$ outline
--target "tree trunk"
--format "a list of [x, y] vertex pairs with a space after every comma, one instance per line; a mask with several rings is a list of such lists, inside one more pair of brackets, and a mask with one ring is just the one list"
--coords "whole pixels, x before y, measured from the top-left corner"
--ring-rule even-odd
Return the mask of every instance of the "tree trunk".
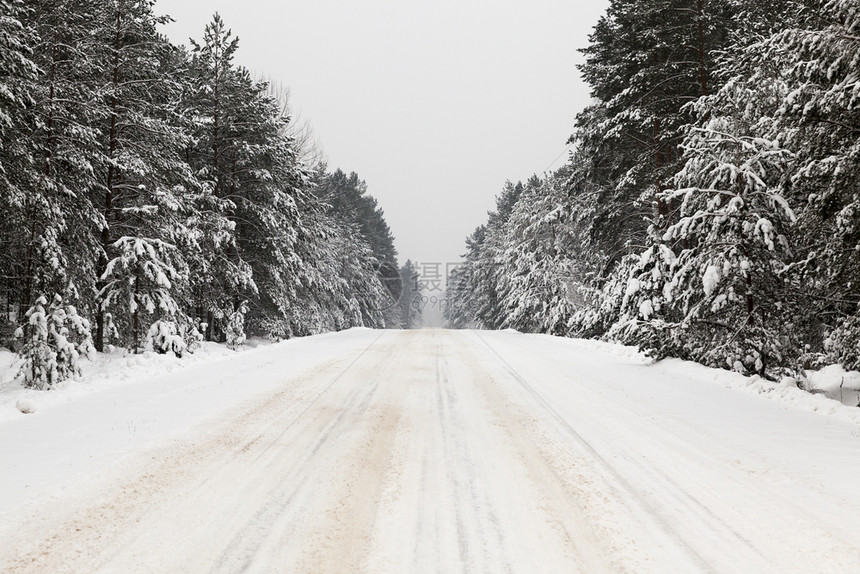
[[[51, 46], [51, 62], [49, 78], [48, 115], [46, 125], [47, 129], [43, 171], [38, 190], [45, 189], [45, 180], [50, 176], [53, 141], [54, 107], [56, 79], [56, 50], [57, 40], [54, 35]], [[25, 258], [25, 282], [22, 300], [22, 309], [29, 309], [31, 303], [33, 287], [35, 282], [34, 274], [35, 244], [38, 233], [37, 218], [37, 203], [34, 199], [30, 207], [30, 235]]]
[[214, 193], [217, 198], [219, 195], [219, 186], [220, 182], [219, 165], [219, 149], [220, 111], [219, 90], [220, 68], [221, 64], [220, 59], [220, 48], [216, 46], [216, 51], [214, 61], [215, 70], [214, 71], [213, 91], [214, 95], [213, 110], [213, 140], [212, 144], [213, 152], [213, 161]]
[[136, 305], [133, 314], [133, 331], [134, 353], [139, 354], [139, 305], [138, 301], [140, 273], [140, 264], [137, 265], [135, 275], [134, 294], [134, 298]]
[[[116, 172], [113, 162], [117, 147], [117, 118], [119, 75], [119, 54], [120, 56], [122, 1], [117, 5], [113, 67], [112, 77], [111, 122], [109, 134], [108, 166], [103, 217], [104, 217], [104, 225], [101, 231], [101, 243], [102, 249], [97, 262], [97, 285], [100, 293], [106, 284], [102, 279], [109, 258], [107, 254], [111, 243], [110, 224], [110, 219], [112, 211], [113, 193], [112, 193]], [[105, 321], [103, 301], [99, 300], [96, 311], [96, 331], [95, 346], [97, 351], [103, 351], [104, 339], [104, 325]]]
[[697, 0], [698, 24], [698, 46], [699, 68], [699, 77], [702, 96], [708, 96], [707, 74], [704, 39], [704, 15], [703, 0]]
[[660, 171], [663, 166], [663, 154], [661, 150], [660, 140], [661, 122], [659, 118], [655, 118], [653, 125], [654, 134], [653, 138], [655, 153], [655, 191], [656, 195], [655, 200], [658, 219], [661, 223], [667, 214], [666, 203], [660, 199], [659, 195], [662, 189], [662, 182], [660, 179]]
[[212, 311], [207, 311], [207, 327], [205, 333], [205, 338], [208, 342], [213, 340], [213, 330], [214, 316]]

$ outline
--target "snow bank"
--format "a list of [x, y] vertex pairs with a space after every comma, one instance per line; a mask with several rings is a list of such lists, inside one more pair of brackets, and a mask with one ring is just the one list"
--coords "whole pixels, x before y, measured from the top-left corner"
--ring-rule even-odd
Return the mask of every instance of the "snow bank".
[[852, 371], [847, 371], [840, 365], [830, 365], [818, 371], [807, 371], [806, 374], [813, 392], [817, 391], [829, 398], [850, 407], [860, 406], [860, 372]]
[[87, 489], [94, 492], [124, 472], [137, 453], [170, 445], [196, 428], [206, 429], [208, 424], [233, 409], [264, 394], [284, 390], [290, 381], [329, 362], [343, 368], [378, 336], [375, 332], [346, 332], [305, 337], [268, 345], [256, 340], [257, 348], [230, 352], [224, 345], [208, 343], [183, 359], [154, 353], [127, 356], [121, 349], [99, 355], [94, 362], [84, 361], [84, 375], [80, 381], [68, 381], [48, 391], [33, 391], [10, 382], [18, 365], [12, 353], [0, 353], [0, 380], [4, 381], [0, 394], [0, 461], [9, 460], [15, 472], [0, 472], [0, 536], [8, 518], [37, 503]]
[[[798, 388], [796, 381], [788, 379], [778, 382], [769, 381], [756, 375], [746, 376], [734, 372], [706, 367], [692, 362], [675, 359], [666, 359], [655, 364], [656, 368], [667, 373], [680, 374], [726, 387], [761, 396], [767, 399], [777, 401], [788, 407], [833, 417], [839, 420], [860, 425], [860, 409], [856, 408], [856, 401], [850, 406], [839, 402], [839, 390], [832, 387], [839, 385], [833, 373], [842, 371], [840, 366], [829, 367], [818, 373], [808, 373], [823, 385], [828, 384], [828, 392], [812, 393]], [[858, 381], [859, 373], [850, 373], [850, 381]], [[854, 397], [858, 396], [857, 391], [851, 391]], [[845, 390], [846, 398], [849, 392]]]
[[[707, 367], [694, 362], [677, 359], [666, 359], [656, 362], [639, 351], [636, 347], [595, 340], [581, 339], [568, 339], [567, 344], [575, 348], [608, 354], [624, 363], [644, 366], [649, 365], [658, 372], [693, 380], [698, 380], [755, 395], [778, 402], [788, 407], [831, 417], [854, 424], [860, 424], [860, 408], [856, 408], [860, 400], [860, 372], [846, 372], [840, 365], [832, 365], [821, 370], [806, 372], [813, 392], [799, 389], [796, 381], [790, 379], [777, 382], [768, 381], [756, 375], [746, 376], [730, 371]], [[549, 339], [559, 339], [545, 335]]]
[[[123, 349], [114, 349], [97, 355], [94, 361], [81, 360], [83, 375], [80, 380], [69, 380], [57, 385], [48, 392], [24, 388], [14, 380], [20, 365], [17, 355], [7, 350], [0, 348], [0, 422], [13, 419], [67, 402], [91, 393], [165, 374], [194, 365], [230, 358], [237, 354], [224, 345], [213, 343], [203, 343], [193, 354], [187, 353], [181, 360], [172, 354], [160, 354], [149, 352], [138, 354], [129, 354]], [[264, 347], [272, 343], [261, 339], [254, 339], [248, 350]], [[26, 410], [21, 408], [21, 403], [29, 406]]]

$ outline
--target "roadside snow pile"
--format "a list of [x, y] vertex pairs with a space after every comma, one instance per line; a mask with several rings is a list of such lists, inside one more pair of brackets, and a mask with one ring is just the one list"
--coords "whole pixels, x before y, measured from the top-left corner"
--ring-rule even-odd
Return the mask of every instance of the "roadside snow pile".
[[[860, 424], [860, 409], [856, 408], [856, 402], [850, 403], [847, 398], [850, 391], [852, 397], [856, 397], [860, 388], [860, 373], [847, 373], [838, 365], [828, 367], [816, 372], [806, 372], [814, 388], [824, 392], [810, 392], [800, 389], [794, 379], [786, 378], [779, 382], [769, 381], [756, 375], [745, 376], [735, 372], [703, 366], [697, 363], [675, 359], [664, 359], [653, 366], [662, 372], [677, 374], [721, 385], [727, 388], [735, 389], [776, 401], [796, 409], [822, 414], [855, 424]], [[839, 402], [839, 386], [843, 376], [845, 381], [843, 389], [845, 404]]]
[[[235, 352], [230, 350], [224, 345], [209, 342], [200, 344], [193, 354], [187, 353], [180, 359], [172, 353], [164, 354], [149, 351], [139, 354], [128, 354], [126, 350], [110, 348], [108, 352], [96, 354], [94, 360], [81, 360], [82, 374], [79, 380], [70, 380], [57, 384], [49, 392], [23, 388], [14, 378], [20, 366], [20, 358], [13, 352], [0, 348], [0, 422], [13, 419], [42, 410], [53, 405], [69, 402], [82, 395], [168, 373], [200, 363], [209, 363], [235, 356]], [[251, 348], [258, 348], [272, 343], [255, 340]]]
[[633, 346], [626, 346], [614, 343], [588, 339], [574, 339], [570, 342], [576, 347], [610, 354], [614, 357], [635, 364], [650, 365], [664, 372], [678, 374], [712, 382], [728, 388], [736, 389], [768, 398], [802, 410], [832, 416], [844, 421], [860, 424], [860, 380], [860, 372], [847, 372], [839, 365], [832, 365], [817, 371], [806, 371], [808, 390], [802, 390], [795, 379], [785, 378], [779, 382], [769, 381], [756, 375], [746, 376], [726, 370], [707, 367], [694, 362], [677, 359], [665, 359], [656, 363]]
[[26, 414], [31, 414], [37, 412], [38, 408], [35, 402], [29, 399], [21, 398], [16, 403], [16, 407], [21, 413]]
[[595, 339], [570, 339], [578, 348], [590, 350], [598, 352], [607, 353], [626, 362], [630, 362], [636, 364], [649, 365], [654, 363], [654, 360], [642, 352], [635, 346], [624, 345], [619, 343], [603, 341]]
[[818, 371], [806, 371], [813, 393], [817, 391], [829, 398], [840, 402], [849, 407], [860, 407], [860, 372], [852, 371], [847, 371], [840, 365], [830, 365]]

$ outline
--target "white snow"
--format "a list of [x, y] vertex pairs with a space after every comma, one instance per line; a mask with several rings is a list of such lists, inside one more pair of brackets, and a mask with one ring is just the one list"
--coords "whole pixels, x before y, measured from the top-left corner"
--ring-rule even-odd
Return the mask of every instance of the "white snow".
[[33, 400], [22, 398], [16, 401], [16, 407], [21, 413], [26, 414], [30, 414], [34, 413], [38, 410], [37, 403]]
[[811, 384], [811, 388], [820, 391], [826, 396], [847, 406], [856, 407], [860, 404], [860, 372], [848, 372], [840, 365], [831, 365], [817, 371], [808, 371], [806, 374]]
[[711, 296], [719, 283], [721, 276], [719, 267], [715, 265], [709, 265], [704, 272], [702, 279], [704, 292], [707, 297]]
[[640, 289], [640, 281], [636, 278], [632, 277], [628, 279], [627, 286], [625, 292], [625, 298], [629, 298], [635, 295]]
[[654, 308], [652, 303], [650, 299], [646, 299], [641, 302], [638, 309], [640, 317], [647, 322], [654, 313]]
[[[358, 329], [233, 353], [213, 346], [183, 361], [163, 356], [110, 357], [90, 367], [86, 379], [55, 391], [34, 393], [7, 386], [0, 394], [9, 411], [0, 426], [0, 571], [7, 572], [235, 572], [675, 572], [855, 573], [860, 559], [860, 490], [851, 487], [860, 473], [860, 410], [800, 390], [790, 381], [775, 383], [677, 360], [653, 363], [632, 348], [599, 342], [502, 332], [444, 331], [382, 332]], [[818, 381], [848, 380], [842, 387], [857, 387], [856, 375], [831, 369], [813, 376]], [[36, 401], [38, 412], [26, 416], [11, 407], [21, 399]]]

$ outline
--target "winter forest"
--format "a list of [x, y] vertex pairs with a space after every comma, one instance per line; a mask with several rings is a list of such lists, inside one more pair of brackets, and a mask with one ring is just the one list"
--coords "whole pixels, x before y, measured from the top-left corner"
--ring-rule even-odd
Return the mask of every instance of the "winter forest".
[[400, 290], [400, 274], [409, 279], [415, 273], [410, 264], [399, 269], [392, 236], [381, 210], [358, 175], [328, 170], [303, 126], [292, 123], [286, 91], [256, 78], [233, 62], [239, 42], [217, 14], [189, 47], [172, 45], [157, 29], [167, 19], [153, 12], [153, 0], [0, 0], [0, 306], [0, 345], [17, 350], [25, 359], [19, 375], [27, 386], [45, 388], [76, 373], [78, 357], [118, 346], [135, 353], [143, 349], [182, 354], [204, 339], [239, 346], [248, 334], [280, 339], [354, 327], [414, 327], [420, 318], [404, 297], [415, 296], [414, 289]]
[[[504, 186], [488, 219], [467, 238], [464, 263], [448, 277], [446, 318], [450, 327], [500, 329], [609, 340], [638, 346], [656, 358], [677, 357], [771, 379], [832, 363], [860, 369], [860, 8], [855, 0], [613, 0], [584, 47], [580, 73], [591, 88], [592, 104], [575, 116], [569, 161], [557, 171]], [[183, 354], [205, 339], [239, 346], [250, 335], [281, 339], [355, 327], [412, 328], [420, 323], [415, 266], [400, 266], [384, 214], [358, 174], [329, 169], [303, 125], [293, 121], [288, 93], [233, 63], [240, 44], [217, 14], [190, 46], [172, 45], [157, 29], [168, 18], [154, 13], [152, 0], [0, 1], [0, 320], [0, 345], [16, 350], [25, 359], [20, 375], [28, 386], [44, 388], [76, 373], [78, 357], [114, 347]]]
[[590, 37], [580, 70], [591, 89], [592, 104], [576, 116], [569, 162], [556, 172], [504, 187], [487, 222], [467, 238], [466, 263], [449, 277], [448, 321], [458, 327], [506, 328], [576, 337], [598, 337], [639, 346], [657, 358], [673, 356], [771, 379], [834, 362], [852, 370], [860, 367], [860, 29], [860, 5], [854, 0], [613, 0]]

